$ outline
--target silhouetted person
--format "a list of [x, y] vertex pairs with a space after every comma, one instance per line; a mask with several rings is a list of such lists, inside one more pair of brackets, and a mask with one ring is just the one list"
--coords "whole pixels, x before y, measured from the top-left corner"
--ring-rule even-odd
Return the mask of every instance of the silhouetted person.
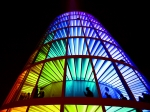
[[84, 94], [86, 97], [92, 97], [94, 96], [93, 93], [93, 92], [90, 91], [89, 88], [90, 87], [86, 87], [87, 94], [85, 91]]
[[30, 93], [28, 92], [27, 94], [27, 98], [25, 99], [30, 99]]
[[120, 94], [120, 99], [125, 100], [127, 100], [127, 98], [122, 95], [124, 94]]
[[139, 98], [139, 102], [145, 102], [145, 101], [140, 95]]
[[112, 98], [111, 95], [109, 95], [106, 91], [105, 94], [107, 98]]
[[21, 93], [20, 98], [19, 96], [19, 100], [24, 100], [24, 96], [25, 98], [24, 93]]
[[39, 97], [39, 98], [43, 98], [44, 97], [44, 93], [43, 88], [40, 88]]
[[108, 87], [105, 87], [105, 89], [108, 93], [109, 91]]
[[35, 91], [33, 97], [34, 98], [38, 98], [38, 87], [35, 87]]
[[144, 101], [148, 103], [150, 103], [150, 95], [145, 93], [142, 93]]
[[121, 59], [120, 61], [122, 62], [126, 62], [125, 61]]

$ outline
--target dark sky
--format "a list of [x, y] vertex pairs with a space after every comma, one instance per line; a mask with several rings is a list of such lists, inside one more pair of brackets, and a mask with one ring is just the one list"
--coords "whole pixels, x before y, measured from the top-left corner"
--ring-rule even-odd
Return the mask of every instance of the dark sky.
[[[33, 3], [20, 1], [14, 2], [14, 1], [6, 3], [0, 3], [3, 7], [1, 10], [1, 17], [0, 21], [1, 23], [0, 54], [0, 105], [1, 105], [11, 88], [24, 66], [32, 52], [35, 50], [38, 43], [40, 39], [44, 34], [49, 25], [55, 17], [61, 14], [67, 12], [70, 7], [74, 7], [74, 3], [72, 4], [68, 2], [73, 0], [53, 0], [43, 1], [45, 0], [38, 2], [37, 1]], [[115, 3], [111, 1], [91, 0], [76, 0], [77, 2], [78, 10], [87, 12], [91, 14], [97, 18], [110, 33], [114, 39], [118, 42], [123, 49], [137, 66], [141, 72], [145, 75], [145, 76], [150, 82], [150, 61], [149, 57], [150, 57], [149, 51], [150, 51], [149, 33], [149, 29], [150, 24], [149, 20], [150, 7], [149, 9], [148, 3], [139, 1], [140, 2], [123, 2], [123, 1]]]

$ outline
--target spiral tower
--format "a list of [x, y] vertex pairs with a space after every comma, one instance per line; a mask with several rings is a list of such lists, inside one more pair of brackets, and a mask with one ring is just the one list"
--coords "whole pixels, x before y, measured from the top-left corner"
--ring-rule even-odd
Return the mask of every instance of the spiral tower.
[[138, 112], [150, 112], [150, 103], [148, 99], [150, 94], [150, 84], [123, 50], [120, 46], [113, 38], [111, 35], [97, 19], [92, 15], [85, 12], [77, 11], [70, 11], [72, 12], [67, 12], [55, 18], [48, 28], [44, 35], [40, 41], [39, 45], [30, 57], [5, 100], [1, 108], [0, 107], [0, 112]]

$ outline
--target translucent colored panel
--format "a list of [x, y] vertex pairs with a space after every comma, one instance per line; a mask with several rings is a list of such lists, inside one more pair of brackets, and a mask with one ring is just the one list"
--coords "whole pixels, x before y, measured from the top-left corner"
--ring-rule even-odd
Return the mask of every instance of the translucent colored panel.
[[51, 33], [56, 30], [57, 30], [57, 26], [55, 24], [59, 23], [58, 22], [58, 20], [55, 20], [55, 21], [51, 26], [49, 29], [50, 29], [49, 32], [50, 33]]
[[92, 22], [94, 27], [95, 28], [100, 30], [104, 29], [103, 28], [100, 24]]
[[99, 106], [95, 106], [89, 105], [87, 109], [87, 112], [95, 112]]
[[35, 66], [33, 66], [30, 70], [30, 72], [29, 72], [27, 77], [22, 88], [19, 99], [20, 100], [28, 99], [30, 96], [28, 96], [28, 92], [29, 93], [31, 94], [33, 89], [34, 88], [38, 78], [41, 71], [41, 69], [43, 65], [44, 64], [39, 64]]
[[55, 32], [55, 34], [54, 39], [65, 38], [66, 38], [68, 33], [68, 29], [66, 28], [62, 28], [64, 29], [60, 29]]
[[77, 112], [76, 107], [75, 105], [65, 105], [65, 107], [67, 111], [68, 112]]
[[88, 55], [88, 53], [85, 39], [83, 38], [71, 38], [69, 39], [68, 40], [68, 53], [66, 54], [71, 55]]
[[56, 57], [63, 56], [66, 54], [66, 40], [58, 40], [60, 41], [53, 42], [51, 45], [50, 49], [48, 53], [47, 58], [52, 58]]
[[83, 27], [83, 30], [86, 37], [89, 37], [98, 38], [97, 34], [95, 29], [86, 27]]
[[[95, 82], [94, 78], [94, 74], [92, 73], [92, 69], [91, 65], [89, 61], [89, 59], [85, 58], [77, 58], [75, 59], [71, 58], [67, 60], [68, 65], [67, 68], [67, 75], [66, 80], [75, 80], [73, 81], [66, 81], [66, 96], [70, 97], [73, 96], [81, 97], [85, 97], [83, 90], [84, 92], [87, 86], [88, 87], [89, 87], [92, 92], [93, 92], [94, 96], [95, 97], [99, 96], [98, 95]], [[76, 80], [78, 81], [75, 81]], [[81, 81], [82, 80], [84, 81]]]
[[87, 105], [78, 105], [76, 106], [78, 110], [78, 112], [85, 112], [87, 108]]
[[100, 40], [91, 39], [87, 39], [87, 42], [89, 50], [91, 55], [97, 56], [108, 57], [108, 56], [104, 48], [103, 47], [103, 46], [100, 41]]
[[8, 111], [11, 112], [26, 112], [27, 106], [22, 106], [24, 107], [18, 107], [12, 108]]
[[39, 105], [35, 106], [30, 106], [29, 111], [27, 112], [60, 112], [60, 105]]
[[128, 59], [126, 57], [120, 49], [116, 46], [112, 44], [105, 42], [104, 43], [106, 47], [110, 53], [110, 55], [111, 55], [113, 59], [115, 59], [123, 61], [127, 63], [129, 63]]
[[44, 97], [56, 97], [61, 96], [62, 86], [63, 77], [64, 73], [64, 65], [65, 61], [63, 58], [62, 60], [58, 60], [46, 62], [43, 68], [41, 75], [39, 79], [38, 86], [38, 88], [43, 88], [43, 89], [45, 93]]
[[92, 27], [91, 23], [90, 22], [90, 21], [85, 20], [81, 20], [82, 26]]
[[109, 90], [109, 92], [108, 92], [111, 96], [111, 97], [115, 99], [119, 99], [120, 97], [120, 92], [121, 94], [120, 90], [116, 89], [118, 88], [113, 88], [113, 87], [107, 84], [101, 83], [99, 83], [100, 88], [101, 92], [103, 98], [107, 98], [106, 94], [105, 96], [106, 88], [105, 90], [106, 86]]
[[101, 38], [104, 33], [105, 32], [103, 32], [99, 30], [97, 30], [98, 37], [96, 38]]
[[14, 96], [17, 91], [25, 76], [27, 72], [27, 70], [25, 71], [24, 72], [20, 74], [13, 87], [9, 94], [4, 103], [5, 104], [9, 103], [12, 99], [14, 97], [16, 96]]
[[0, 110], [0, 112], [7, 112], [7, 109], [2, 109], [4, 110]]
[[69, 37], [76, 36], [84, 36], [82, 29], [82, 27], [69, 27]]
[[64, 108], [64, 112], [103, 112], [101, 106], [97, 105], [65, 105]]
[[149, 93], [146, 87], [142, 81], [142, 80], [139, 79], [139, 77], [135, 71], [131, 68], [122, 64], [118, 64], [117, 62], [118, 67], [120, 71], [124, 77], [124, 78], [128, 85], [135, 97], [137, 101], [139, 100], [139, 96], [143, 95], [141, 94], [144, 93]]
[[[79, 15], [70, 14], [70, 19], [78, 19], [79, 17]], [[71, 11], [71, 13], [72, 13], [72, 12]]]
[[92, 67], [90, 62], [88, 58], [74, 58], [76, 59], [72, 58], [68, 58], [70, 59], [67, 59], [67, 77], [68, 79], [66, 80], [82, 80], [91, 81], [95, 81], [94, 79], [94, 75], [92, 71]]
[[[103, 60], [93, 59], [93, 61], [92, 59], [95, 70], [98, 81], [102, 96], [105, 98], [106, 98], [105, 92], [109, 94], [109, 96], [110, 94], [112, 98], [119, 99], [120, 97], [121, 92], [128, 100], [129, 98], [129, 97], [119, 77], [111, 62], [109, 61]], [[105, 90], [105, 88], [106, 86], [109, 90], [109, 92]]]
[[53, 40], [54, 34], [55, 33], [51, 33], [47, 35], [45, 40], [44, 43], [44, 44], [49, 42]]
[[79, 19], [75, 20], [70, 20], [70, 26], [81, 26], [80, 21]]
[[43, 46], [39, 52], [36, 58], [35, 62], [37, 62], [45, 59], [48, 52], [50, 46], [47, 44]]
[[89, 87], [89, 90], [92, 91], [94, 96], [92, 97], [98, 97], [98, 94], [95, 82], [87, 81], [81, 81], [77, 80], [79, 81], [66, 81], [66, 91], [65, 96], [68, 97], [86, 97], [84, 94], [84, 90], [86, 93], [86, 87]]
[[141, 73], [136, 70], [135, 71], [136, 73], [144, 84], [145, 84], [147, 88], [149, 88], [150, 91], [150, 86], [148, 85], [148, 81]]
[[123, 107], [109, 106], [105, 106], [106, 112], [135, 112], [137, 111], [133, 108]]
[[[63, 28], [69, 26], [68, 21], [63, 21], [58, 24], [57, 25], [58, 28]], [[66, 18], [67, 17], [63, 18], [66, 19]], [[67, 32], [66, 31], [66, 33], [67, 33]]]
[[88, 20], [87, 16], [81, 16], [80, 14], [80, 19], [87, 20]]

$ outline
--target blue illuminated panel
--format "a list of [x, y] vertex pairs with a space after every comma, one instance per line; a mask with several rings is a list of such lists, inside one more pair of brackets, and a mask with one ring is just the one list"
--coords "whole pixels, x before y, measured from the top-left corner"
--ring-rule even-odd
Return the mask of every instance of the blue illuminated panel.
[[138, 75], [135, 71], [136, 70], [134, 70], [131, 68], [122, 64], [118, 64], [117, 62], [118, 66], [118, 67], [124, 78], [129, 87], [134, 95], [137, 101], [139, 100], [139, 96], [142, 96], [142, 93], [148, 93], [148, 91], [145, 85], [144, 86], [144, 82], [140, 79]]
[[87, 39], [88, 48], [90, 53], [90, 55], [95, 56], [97, 56], [108, 57], [108, 56], [102, 44], [99, 40], [93, 39]]
[[88, 55], [87, 47], [86, 42], [84, 38], [69, 38], [68, 41], [68, 55]]
[[93, 63], [96, 74], [100, 89], [101, 89], [101, 94], [102, 92], [103, 97], [107, 97], [105, 95], [106, 89], [105, 91], [104, 86], [105, 86], [111, 89], [110, 90], [111, 92], [109, 93], [112, 97], [113, 98], [119, 99], [121, 92], [128, 100], [129, 98], [129, 97], [124, 87], [124, 86], [121, 81], [111, 61], [101, 60], [95, 59], [91, 60], [93, 61]]

